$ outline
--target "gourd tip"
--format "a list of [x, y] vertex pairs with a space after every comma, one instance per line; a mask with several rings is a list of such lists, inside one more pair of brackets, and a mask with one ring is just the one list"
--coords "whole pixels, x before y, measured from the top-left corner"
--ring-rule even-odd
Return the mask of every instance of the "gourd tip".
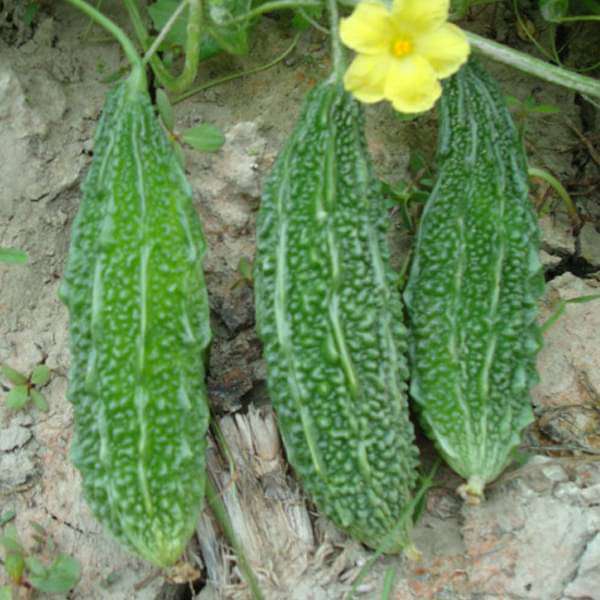
[[478, 476], [473, 476], [468, 479], [468, 481], [457, 488], [457, 493], [467, 504], [475, 506], [480, 504], [480, 503], [484, 498], [484, 493], [485, 481]]

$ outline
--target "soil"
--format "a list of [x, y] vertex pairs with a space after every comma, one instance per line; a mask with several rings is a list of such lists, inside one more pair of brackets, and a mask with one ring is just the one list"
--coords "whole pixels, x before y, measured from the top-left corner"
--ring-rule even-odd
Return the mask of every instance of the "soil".
[[[16, 525], [25, 544], [34, 545], [32, 522], [42, 526], [59, 550], [80, 560], [83, 578], [68, 597], [74, 599], [246, 598], [250, 596], [232, 553], [206, 509], [185, 559], [199, 573], [184, 584], [175, 572], [165, 576], [125, 552], [96, 522], [81, 497], [79, 476], [68, 459], [73, 414], [65, 395], [68, 364], [67, 313], [57, 295], [83, 178], [91, 160], [93, 134], [111, 76], [127, 64], [117, 45], [67, 4], [46, 2], [30, 24], [24, 23], [23, 3], [3, 0], [0, 9], [0, 245], [26, 249], [30, 262], [24, 267], [0, 265], [0, 361], [28, 374], [40, 362], [52, 369], [51, 381], [41, 390], [51, 407], [47, 414], [31, 409], [14, 414], [0, 403], [0, 516], [14, 509]], [[210, 471], [221, 487], [226, 507], [268, 598], [329, 599], [345, 598], [360, 569], [373, 554], [349, 539], [313, 511], [287, 466], [266, 391], [264, 365], [255, 331], [252, 289], [239, 272], [240, 260], [253, 261], [255, 221], [262, 181], [295, 121], [304, 94], [330, 70], [327, 38], [316, 30], [304, 32], [294, 51], [275, 67], [204, 91], [174, 107], [178, 131], [201, 122], [215, 123], [226, 132], [226, 144], [213, 156], [185, 149], [186, 169], [210, 248], [205, 264], [214, 336], [208, 380], [211, 405], [229, 445], [239, 474], [233, 484], [225, 463], [214, 447], [209, 452]], [[539, 362], [541, 382], [532, 394], [537, 420], [524, 441], [536, 456], [492, 485], [481, 507], [463, 507], [455, 492], [459, 478], [442, 468], [414, 535], [424, 558], [417, 564], [398, 557], [378, 559], [356, 591], [363, 598], [380, 598], [385, 573], [396, 570], [394, 598], [600, 598], [600, 418], [600, 303], [567, 304], [564, 317], [548, 334]], [[529, 97], [560, 108], [559, 114], [515, 115], [523, 129], [531, 164], [551, 171], [572, 192], [585, 223], [571, 223], [550, 189], [541, 182], [533, 188], [532, 199], [542, 208], [543, 251], [549, 285], [540, 310], [544, 320], [562, 300], [598, 292], [600, 267], [600, 142], [597, 111], [577, 95], [507, 68], [485, 62], [506, 92], [522, 101]], [[404, 122], [386, 105], [367, 106], [368, 142], [379, 175], [393, 185], [413, 177], [408, 165], [415, 150], [432, 162], [435, 145], [435, 114]], [[201, 65], [200, 82], [265, 64], [290, 45], [294, 34], [286, 17], [272, 14], [257, 24], [249, 57], [219, 56]], [[486, 8], [470, 18], [464, 26], [533, 53], [533, 46], [518, 39], [512, 14]], [[412, 237], [392, 211], [391, 239], [397, 264], [402, 264]], [[566, 60], [590, 59], [594, 30], [583, 27]], [[101, 9], [127, 27], [120, 3], [104, 1]], [[435, 454], [424, 438], [420, 443], [425, 458]], [[541, 40], [547, 32], [543, 23], [536, 23]]]

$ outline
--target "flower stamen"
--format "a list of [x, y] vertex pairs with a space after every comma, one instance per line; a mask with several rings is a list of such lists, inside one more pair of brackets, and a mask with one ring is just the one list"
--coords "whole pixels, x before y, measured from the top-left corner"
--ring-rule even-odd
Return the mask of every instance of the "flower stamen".
[[395, 41], [392, 48], [392, 52], [396, 57], [400, 58], [410, 53], [412, 49], [412, 44], [410, 40], [404, 38], [400, 38]]

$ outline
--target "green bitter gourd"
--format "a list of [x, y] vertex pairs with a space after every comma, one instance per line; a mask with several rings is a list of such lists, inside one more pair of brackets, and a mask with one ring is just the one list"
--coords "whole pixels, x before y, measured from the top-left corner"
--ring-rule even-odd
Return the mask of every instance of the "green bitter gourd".
[[73, 226], [69, 254], [60, 294], [69, 309], [71, 362], [68, 395], [74, 407], [75, 425], [72, 457], [83, 477], [84, 494], [95, 515], [117, 538], [146, 559], [162, 567], [176, 562], [193, 532], [203, 499], [205, 479], [205, 437], [209, 415], [204, 384], [204, 353], [210, 341], [207, 294], [201, 265], [205, 247], [202, 229], [191, 200], [191, 190], [171, 146], [157, 121], [140, 67], [135, 69], [131, 77], [109, 93], [95, 136], [94, 157], [82, 189], [83, 198]]
[[398, 534], [386, 549], [395, 553], [407, 544], [407, 526], [398, 525], [416, 479], [417, 451], [406, 402], [406, 333], [397, 276], [389, 266], [386, 239], [387, 213], [379, 184], [373, 176], [365, 142], [362, 109], [337, 82], [322, 82], [308, 94], [296, 127], [280, 154], [264, 188], [257, 226], [257, 256], [255, 266], [256, 321], [268, 367], [268, 387], [278, 418], [288, 459], [319, 508], [343, 529], [357, 539], [375, 548], [398, 526]]
[[528, 196], [527, 156], [497, 83], [473, 59], [445, 84], [441, 102], [437, 179], [422, 216], [408, 282], [404, 296], [409, 316], [411, 377], [410, 391], [419, 411], [421, 421], [449, 465], [468, 482], [459, 489], [464, 498], [476, 502], [487, 483], [498, 477], [507, 465], [525, 427], [533, 420], [528, 391], [537, 380], [535, 358], [542, 341], [536, 321], [538, 299], [543, 292], [544, 280], [538, 256], [539, 240], [537, 220]]

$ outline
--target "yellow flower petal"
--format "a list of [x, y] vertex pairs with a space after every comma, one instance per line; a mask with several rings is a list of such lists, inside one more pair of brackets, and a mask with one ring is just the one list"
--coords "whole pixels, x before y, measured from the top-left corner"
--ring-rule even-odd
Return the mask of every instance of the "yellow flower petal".
[[384, 91], [391, 62], [391, 59], [385, 55], [372, 56], [363, 54], [357, 56], [353, 61], [347, 70], [344, 77], [344, 87], [349, 91], [360, 101], [366, 103], [373, 103], [383, 100], [385, 97]]
[[393, 26], [388, 10], [382, 3], [375, 1], [367, 1], [359, 3], [350, 17], [341, 20], [339, 33], [341, 39], [344, 44], [359, 53], [372, 55], [387, 52], [392, 42], [394, 33]]
[[441, 94], [441, 86], [432, 67], [427, 60], [419, 56], [413, 55], [401, 60], [392, 61], [388, 70], [384, 91], [385, 98], [391, 102], [396, 110], [406, 113], [419, 113], [431, 109]]
[[415, 52], [429, 61], [436, 73], [438, 78], [445, 78], [455, 73], [466, 61], [468, 57], [470, 49], [468, 41], [463, 31], [453, 24], [446, 23], [437, 30], [417, 38], [414, 43], [415, 47]]
[[395, 25], [401, 31], [410, 31], [414, 34], [426, 33], [435, 30], [447, 20], [448, 16], [450, 0], [394, 0], [392, 11], [392, 17]]

